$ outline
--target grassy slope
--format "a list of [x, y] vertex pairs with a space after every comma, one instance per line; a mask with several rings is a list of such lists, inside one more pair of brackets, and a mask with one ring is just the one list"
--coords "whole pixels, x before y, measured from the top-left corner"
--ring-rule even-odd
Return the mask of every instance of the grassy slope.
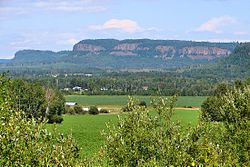
[[[58, 130], [64, 134], [71, 133], [78, 143], [81, 148], [82, 146], [82, 152], [87, 155], [90, 155], [97, 152], [100, 148], [103, 143], [103, 138], [101, 135], [101, 131], [106, 128], [105, 123], [110, 122], [116, 123], [117, 121], [117, 115], [108, 114], [106, 115], [98, 115], [94, 116], [90, 115], [76, 115], [70, 116], [68, 115], [64, 116], [64, 122], [60, 125], [58, 125]], [[175, 114], [173, 118], [174, 121], [180, 121], [181, 125], [187, 126], [190, 122], [192, 126], [193, 125], [197, 124], [199, 115], [199, 110], [182, 110], [178, 109]], [[52, 125], [48, 125], [48, 129], [52, 129]]]
[[[128, 100], [128, 96], [92, 96], [74, 95], [67, 95], [69, 96], [65, 96], [67, 102], [68, 101], [72, 101], [76, 102], [81, 105], [86, 106], [94, 105], [101, 106], [122, 106], [126, 105]], [[200, 107], [202, 103], [207, 97], [203, 96], [180, 96], [179, 98], [178, 96], [177, 107], [190, 106], [196, 107]], [[145, 96], [133, 96], [136, 98], [142, 101], [146, 101], [147, 104], [150, 104], [150, 99], [155, 97]]]

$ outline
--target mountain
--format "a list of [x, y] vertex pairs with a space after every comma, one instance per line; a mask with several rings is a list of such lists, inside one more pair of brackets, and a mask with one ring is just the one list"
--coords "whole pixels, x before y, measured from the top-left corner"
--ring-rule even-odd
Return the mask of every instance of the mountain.
[[133, 69], [158, 70], [162, 70], [172, 68], [183, 67], [198, 64], [215, 63], [218, 59], [222, 59], [229, 56], [239, 44], [237, 43], [221, 43], [199, 42], [172, 40], [161, 40], [139, 39], [118, 40], [112, 39], [98, 39], [94, 40], [88, 39], [90, 40], [83, 40], [74, 45], [72, 51], [62, 51], [58, 52], [35, 50], [26, 50], [18, 51], [13, 59], [8, 63], [0, 66], [0, 70], [10, 70], [18, 72], [27, 71], [30, 73], [39, 71], [49, 73], [52, 71], [65, 73], [72, 72], [82, 72], [91, 69], [116, 70], [129, 70]]
[[192, 60], [210, 60], [215, 59], [220, 57], [224, 57], [229, 55], [235, 47], [237, 45], [234, 43], [219, 43], [197, 42], [188, 41], [166, 40], [151, 40], [147, 39], [131, 40], [122, 40], [122, 41], [111, 39], [105, 39], [103, 40], [84, 40], [74, 45], [73, 50], [77, 52], [82, 51], [80, 52], [85, 52], [97, 55], [108, 55], [119, 56], [142, 57], [148, 57], [165, 60], [165, 61], [170, 60], [177, 58], [188, 58]]

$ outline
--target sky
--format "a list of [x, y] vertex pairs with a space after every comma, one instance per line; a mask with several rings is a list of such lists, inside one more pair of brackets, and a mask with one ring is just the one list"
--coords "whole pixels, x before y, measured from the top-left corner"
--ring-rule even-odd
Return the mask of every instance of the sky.
[[25, 49], [50, 50], [54, 51], [67, 50], [72, 50], [74, 44], [85, 39], [104, 39], [108, 38], [123, 39], [136, 39], [140, 38], [163, 39], [221, 42], [241, 42], [250, 41], [250, 0], [0, 0], [0, 58], [13, 58], [17, 51]]

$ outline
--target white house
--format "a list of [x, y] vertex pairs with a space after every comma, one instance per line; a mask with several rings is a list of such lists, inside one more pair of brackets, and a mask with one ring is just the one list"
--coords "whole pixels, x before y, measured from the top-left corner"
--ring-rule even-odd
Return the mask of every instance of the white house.
[[94, 76], [92, 75], [94, 74], [85, 74], [85, 76], [90, 77]]
[[89, 108], [82, 108], [83, 111], [88, 112], [89, 110]]
[[76, 86], [72, 88], [74, 91], [80, 91], [82, 88], [78, 86]]
[[75, 102], [66, 102], [65, 105], [68, 106], [74, 106], [78, 104]]

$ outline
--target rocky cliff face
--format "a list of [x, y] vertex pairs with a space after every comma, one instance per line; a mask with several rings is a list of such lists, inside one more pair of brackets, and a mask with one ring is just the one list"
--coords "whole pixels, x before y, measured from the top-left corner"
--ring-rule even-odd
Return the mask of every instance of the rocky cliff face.
[[207, 56], [211, 55], [220, 56], [226, 56], [230, 54], [232, 52], [230, 51], [229, 50], [216, 47], [206, 47], [198, 46], [196, 47], [185, 47], [179, 50], [179, 53], [185, 55], [200, 55]]
[[130, 51], [135, 51], [137, 48], [139, 44], [137, 43], [122, 43], [124, 44], [119, 44], [113, 48], [115, 49], [113, 50], [117, 50]]
[[89, 44], [77, 44], [76, 46], [75, 44], [73, 50], [76, 51], [82, 51], [93, 52], [97, 52], [106, 50], [104, 47], [100, 46], [93, 45]]
[[98, 54], [117, 56], [145, 56], [145, 55], [157, 58], [168, 59], [172, 59], [176, 57], [182, 58], [185, 57], [189, 58], [193, 60], [198, 59], [203, 59], [210, 60], [215, 58], [228, 56], [232, 52], [233, 48], [232, 43], [210, 43], [202, 42], [180, 41], [156, 40], [146, 40], [140, 39], [142, 40], [125, 40], [121, 41], [117, 40], [84, 40], [78, 43], [73, 47], [73, 51], [83, 51]]

